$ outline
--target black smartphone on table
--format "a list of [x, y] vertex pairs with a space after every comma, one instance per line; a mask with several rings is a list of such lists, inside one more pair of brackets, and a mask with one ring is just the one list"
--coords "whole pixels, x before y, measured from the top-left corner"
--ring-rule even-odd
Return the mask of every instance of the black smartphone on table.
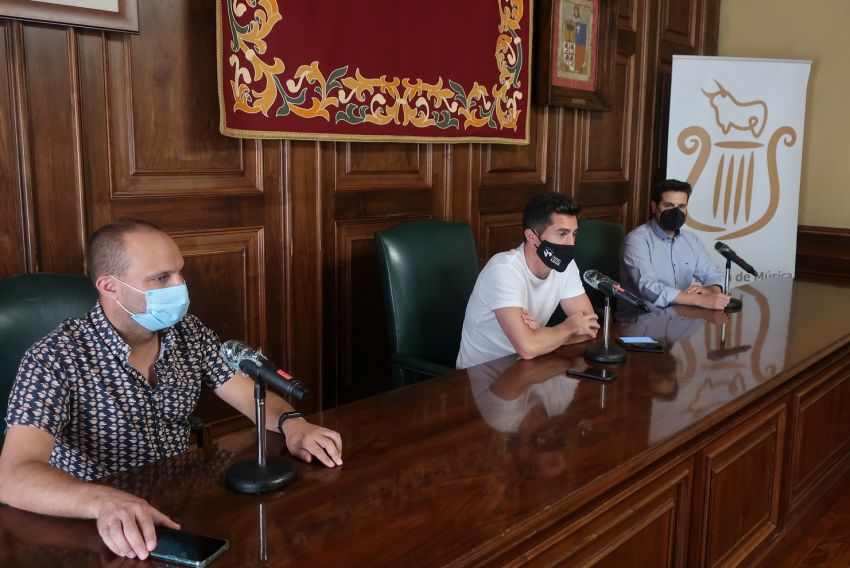
[[621, 336], [617, 338], [617, 343], [627, 350], [654, 352], [664, 352], [664, 344], [651, 337], [645, 336]]
[[609, 381], [613, 379], [618, 375], [618, 371], [615, 369], [596, 367], [589, 367], [583, 370], [571, 369], [566, 369], [566, 375], [571, 376], [602, 381]]
[[163, 527], [156, 527], [157, 545], [155, 550], [151, 552], [151, 558], [197, 568], [203, 568], [207, 566], [216, 558], [229, 548], [229, 542], [225, 539], [215, 538]]

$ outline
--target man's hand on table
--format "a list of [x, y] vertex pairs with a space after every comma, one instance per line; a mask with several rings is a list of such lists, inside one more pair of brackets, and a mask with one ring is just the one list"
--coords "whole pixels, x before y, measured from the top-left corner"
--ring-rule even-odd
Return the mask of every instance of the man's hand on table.
[[179, 530], [180, 525], [142, 499], [119, 490], [99, 485], [98, 493], [92, 501], [91, 506], [100, 536], [106, 545], [112, 552], [121, 557], [146, 559], [156, 547], [155, 525], [160, 525]]
[[289, 452], [306, 462], [311, 463], [314, 456], [327, 467], [333, 467], [337, 465], [342, 465], [341, 452], [342, 445], [340, 434], [334, 431], [308, 422], [302, 418], [286, 420], [283, 424], [283, 432]]

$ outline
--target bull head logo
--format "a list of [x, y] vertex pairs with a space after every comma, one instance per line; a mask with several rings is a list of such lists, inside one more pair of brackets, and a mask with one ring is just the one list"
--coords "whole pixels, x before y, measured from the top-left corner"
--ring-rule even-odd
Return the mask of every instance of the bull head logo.
[[[714, 147], [718, 148], [709, 171], [714, 171], [714, 179], [709, 183], [713, 186], [712, 219], [704, 222], [689, 214], [686, 223], [693, 228], [707, 232], [726, 233], [718, 236], [717, 240], [729, 240], [752, 234], [769, 223], [778, 208], [780, 196], [780, 184], [776, 159], [780, 140], [787, 147], [795, 146], [797, 138], [796, 131], [789, 126], [780, 126], [771, 134], [765, 151], [765, 144], [758, 140], [767, 125], [768, 107], [764, 100], [741, 102], [716, 79], [717, 90], [711, 92], [701, 89], [714, 111], [715, 123], [724, 137], [730, 137], [713, 142], [707, 129], [697, 125], [687, 127], [680, 132], [677, 141], [679, 150], [687, 156], [699, 152], [687, 179], [696, 192], [702, 174], [708, 164]], [[763, 190], [754, 183], [754, 179], [761, 178], [766, 164], [769, 198], [765, 211], [754, 211], [753, 202], [754, 192]], [[739, 134], [750, 134], [741, 140]]]
[[754, 137], [758, 138], [763, 131], [766, 124], [767, 114], [767, 104], [761, 100], [757, 100], [741, 103], [719, 83], [715, 80], [718, 90], [710, 93], [702, 89], [703, 94], [708, 98], [711, 106], [714, 110], [716, 122], [726, 136], [733, 128], [742, 131], [751, 131]]

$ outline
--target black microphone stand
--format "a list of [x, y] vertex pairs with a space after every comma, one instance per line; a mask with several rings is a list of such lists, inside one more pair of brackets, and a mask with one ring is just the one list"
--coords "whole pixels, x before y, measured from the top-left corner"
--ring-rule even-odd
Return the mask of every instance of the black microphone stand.
[[[257, 444], [257, 455], [256, 460], [246, 459], [235, 463], [227, 469], [225, 476], [225, 483], [227, 488], [237, 492], [255, 494], [276, 490], [284, 487], [295, 480], [296, 472], [295, 464], [288, 458], [284, 456], [266, 457], [265, 405], [266, 387], [263, 381], [255, 379], [254, 398], [255, 402]], [[239, 365], [251, 363], [246, 361]]]
[[603, 331], [603, 345], [599, 346], [592, 346], [587, 348], [584, 353], [584, 357], [595, 362], [606, 363], [616, 363], [625, 361], [626, 357], [626, 351], [615, 345], [609, 345], [609, 329], [611, 316], [610, 302], [613, 295], [613, 289], [609, 286], [600, 283], [598, 288], [605, 296]]
[[[731, 270], [732, 260], [727, 258], [726, 260], [725, 273], [725, 280], [724, 293], [729, 294], [731, 279]], [[725, 311], [730, 312], [739, 311], [742, 307], [742, 303], [740, 299], [736, 298], [731, 298], [728, 305], [726, 306]]]

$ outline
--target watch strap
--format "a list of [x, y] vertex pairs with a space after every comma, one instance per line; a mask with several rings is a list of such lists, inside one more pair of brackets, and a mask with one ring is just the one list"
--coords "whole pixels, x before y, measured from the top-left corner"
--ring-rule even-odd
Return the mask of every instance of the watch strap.
[[296, 411], [288, 411], [290, 412], [285, 412], [280, 415], [278, 421], [278, 430], [283, 436], [283, 425], [286, 420], [296, 418], [303, 418], [303, 413]]

